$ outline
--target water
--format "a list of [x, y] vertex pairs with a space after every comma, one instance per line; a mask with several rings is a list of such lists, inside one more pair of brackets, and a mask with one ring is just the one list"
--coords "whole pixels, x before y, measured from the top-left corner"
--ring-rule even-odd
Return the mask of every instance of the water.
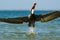
[[[29, 32], [28, 28], [29, 30], [28, 23], [18, 24], [12, 24], [1, 22], [0, 23], [0, 40], [60, 40], [60, 18], [56, 18], [58, 19], [55, 19], [46, 23], [38, 22], [35, 23], [35, 26], [34, 31], [37, 33], [34, 35], [28, 35], [28, 30]], [[22, 10], [18, 11], [0, 11], [0, 18], [13, 18], [11, 17], [15, 18], [14, 17], [26, 16], [30, 14], [30, 11]], [[53, 11], [35, 11], [35, 14], [45, 14]]]

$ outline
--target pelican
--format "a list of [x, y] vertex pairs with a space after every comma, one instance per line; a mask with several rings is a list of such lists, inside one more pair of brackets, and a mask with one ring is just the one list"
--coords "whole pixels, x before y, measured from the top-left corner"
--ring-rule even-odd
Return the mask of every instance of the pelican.
[[60, 11], [56, 11], [45, 14], [42, 14], [38, 15], [34, 14], [34, 10], [36, 5], [36, 2], [34, 2], [32, 7], [31, 10], [31, 14], [27, 16], [20, 17], [12, 18], [0, 18], [0, 22], [3, 22], [16, 24], [21, 24], [25, 22], [27, 23], [28, 21], [28, 26], [33, 28], [29, 28], [33, 31], [32, 32], [34, 31], [32, 30], [35, 26], [35, 23], [36, 21], [47, 22], [57, 18], [60, 17]]

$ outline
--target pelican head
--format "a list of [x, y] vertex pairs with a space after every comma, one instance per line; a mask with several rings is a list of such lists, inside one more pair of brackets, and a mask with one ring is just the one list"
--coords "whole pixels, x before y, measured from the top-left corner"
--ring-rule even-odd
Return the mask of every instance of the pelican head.
[[36, 5], [36, 2], [33, 2], [34, 5]]

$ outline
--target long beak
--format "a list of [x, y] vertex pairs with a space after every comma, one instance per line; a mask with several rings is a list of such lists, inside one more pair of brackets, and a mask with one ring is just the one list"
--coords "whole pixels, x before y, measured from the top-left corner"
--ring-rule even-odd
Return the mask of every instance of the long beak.
[[35, 9], [36, 3], [35, 1], [32, 6], [31, 10], [32, 12], [32, 9]]
[[34, 11], [36, 5], [36, 2], [34, 2], [31, 9], [31, 12], [33, 15]]

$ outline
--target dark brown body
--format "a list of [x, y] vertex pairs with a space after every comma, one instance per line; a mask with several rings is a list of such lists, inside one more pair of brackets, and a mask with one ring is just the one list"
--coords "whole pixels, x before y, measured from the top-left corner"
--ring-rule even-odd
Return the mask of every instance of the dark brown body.
[[29, 19], [29, 27], [34, 27], [35, 25], [35, 14], [31, 14], [30, 18]]

